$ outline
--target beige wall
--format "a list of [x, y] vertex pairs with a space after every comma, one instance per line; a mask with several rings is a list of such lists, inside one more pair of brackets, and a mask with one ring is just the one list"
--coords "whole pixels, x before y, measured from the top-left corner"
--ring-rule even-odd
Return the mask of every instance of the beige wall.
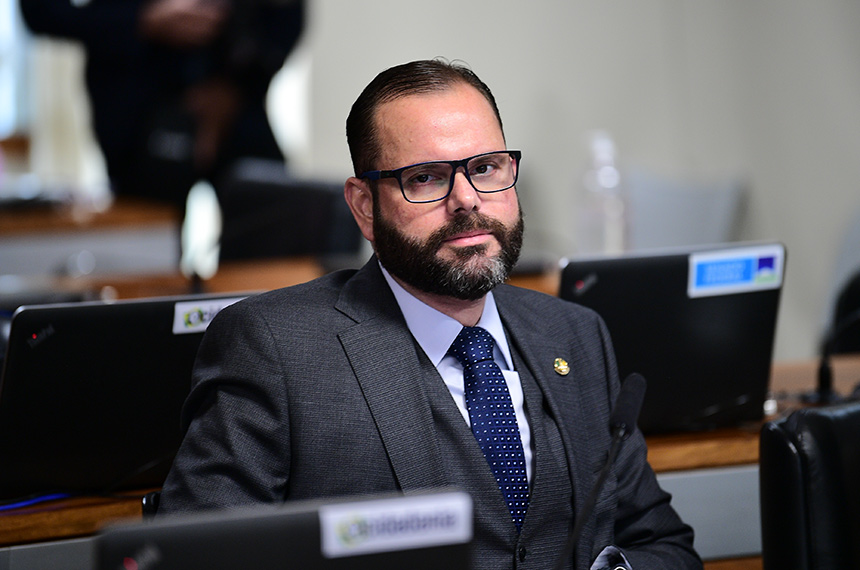
[[[432, 2], [311, 0], [310, 26], [297, 60], [310, 82], [301, 108], [309, 112], [306, 122], [292, 127], [293, 166], [309, 174], [340, 178], [350, 175], [343, 123], [351, 102], [370, 78], [385, 67], [413, 59], [440, 56], [467, 61], [495, 91], [504, 119], [509, 146], [525, 151], [520, 190], [527, 217], [527, 249], [565, 256], [577, 252], [574, 240], [575, 190], [585, 157], [584, 134], [593, 128], [609, 129], [618, 146], [623, 167], [644, 169], [670, 180], [708, 181], [740, 178], [746, 181], [750, 198], [739, 236], [745, 239], [777, 239], [786, 243], [790, 257], [777, 337], [777, 358], [784, 361], [814, 356], [834, 272], [841, 234], [860, 207], [860, 65], [860, 3], [850, 0], [623, 0], [436, 0]], [[275, 92], [275, 108], [296, 100], [287, 89]]]
[[788, 268], [777, 338], [777, 359], [788, 360], [814, 356], [842, 231], [860, 206], [860, 33], [860, 2], [831, 0], [701, 0], [697, 1], [513, 0], [437, 0], [433, 2], [314, 0], [307, 43], [312, 60], [309, 169], [315, 173], [343, 177], [350, 173], [342, 126], [352, 100], [371, 77], [385, 67], [416, 58], [443, 56], [467, 61], [494, 89], [504, 118], [509, 146], [524, 149], [522, 198], [527, 214], [527, 247], [565, 256], [575, 252], [572, 222], [577, 169], [586, 159], [582, 136], [592, 128], [607, 128], [615, 137], [624, 164], [646, 169], [669, 179], [704, 181], [741, 177], [748, 182], [749, 200], [740, 235], [744, 239], [779, 239], [788, 246]]

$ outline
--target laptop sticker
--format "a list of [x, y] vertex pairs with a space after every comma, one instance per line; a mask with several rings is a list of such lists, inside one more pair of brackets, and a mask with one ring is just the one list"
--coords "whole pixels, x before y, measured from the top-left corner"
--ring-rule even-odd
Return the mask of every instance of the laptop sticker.
[[401, 550], [447, 544], [467, 543], [472, 537], [472, 504], [469, 495], [459, 492], [423, 496], [419, 495], [403, 498], [340, 504], [325, 505], [320, 508], [322, 551], [325, 557], [333, 558], [378, 552]]
[[245, 297], [188, 301], [177, 302], [174, 309], [173, 334], [191, 334], [205, 331], [211, 321], [219, 311]]
[[783, 278], [784, 256], [784, 248], [780, 245], [757, 246], [690, 254], [689, 259], [688, 286], [688, 294], [690, 298], [725, 295], [781, 288]]

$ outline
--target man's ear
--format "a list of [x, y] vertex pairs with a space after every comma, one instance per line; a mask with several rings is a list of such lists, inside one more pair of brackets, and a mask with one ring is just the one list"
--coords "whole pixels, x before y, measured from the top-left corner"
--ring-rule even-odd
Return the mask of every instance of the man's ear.
[[345, 183], [344, 190], [344, 197], [364, 238], [373, 244], [373, 195], [368, 181], [354, 177], [350, 177]]

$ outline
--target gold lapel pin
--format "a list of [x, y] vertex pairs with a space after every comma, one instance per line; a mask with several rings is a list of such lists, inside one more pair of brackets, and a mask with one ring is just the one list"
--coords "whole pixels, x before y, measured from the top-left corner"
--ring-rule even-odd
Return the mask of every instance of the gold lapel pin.
[[570, 367], [567, 361], [562, 358], [556, 358], [554, 361], [553, 366], [556, 373], [563, 376], [567, 375], [570, 371]]

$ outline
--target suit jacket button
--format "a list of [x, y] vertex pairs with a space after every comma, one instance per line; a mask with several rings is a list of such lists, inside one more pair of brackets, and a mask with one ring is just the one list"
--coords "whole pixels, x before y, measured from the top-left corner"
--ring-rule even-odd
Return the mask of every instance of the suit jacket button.
[[526, 548], [522, 546], [520, 546], [518, 550], [518, 558], [520, 562], [524, 562], [526, 558], [527, 552]]

